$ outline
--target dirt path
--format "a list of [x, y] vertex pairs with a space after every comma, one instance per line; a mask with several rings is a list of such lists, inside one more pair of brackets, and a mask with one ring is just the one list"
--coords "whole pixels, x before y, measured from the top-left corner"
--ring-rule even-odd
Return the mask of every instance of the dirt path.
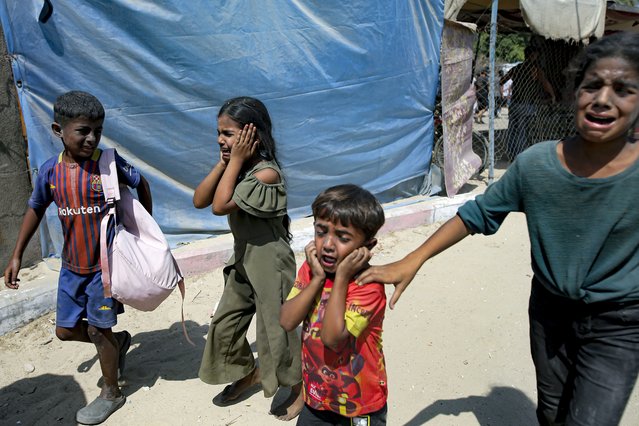
[[[387, 310], [384, 339], [389, 381], [389, 425], [535, 425], [534, 409], [536, 400], [533, 368], [529, 353], [526, 309], [531, 274], [525, 221], [522, 215], [511, 215], [498, 234], [490, 237], [473, 236], [433, 259], [423, 268], [393, 311]], [[133, 343], [127, 359], [127, 403], [104, 424], [109, 425], [274, 425], [283, 424], [267, 414], [271, 402], [258, 393], [231, 407], [222, 408], [212, 405], [211, 400], [224, 386], [207, 386], [196, 377], [211, 312], [220, 296], [223, 284], [221, 270], [188, 280], [185, 308], [188, 330], [197, 347], [187, 345], [181, 334], [179, 297], [176, 293], [155, 312], [143, 313], [129, 309], [115, 330], [127, 328], [133, 335]], [[74, 424], [75, 412], [98, 394], [97, 380], [101, 376], [92, 345], [58, 341], [53, 334], [53, 313], [0, 338], [0, 425], [37, 425]], [[431, 225], [382, 235], [372, 263], [384, 263], [397, 259], [420, 244], [436, 228]], [[639, 396], [635, 390], [622, 422], [623, 426], [639, 425]]]

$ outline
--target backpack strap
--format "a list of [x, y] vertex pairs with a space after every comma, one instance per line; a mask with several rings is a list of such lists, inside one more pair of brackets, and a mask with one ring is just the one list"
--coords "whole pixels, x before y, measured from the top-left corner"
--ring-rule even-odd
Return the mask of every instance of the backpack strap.
[[111, 198], [115, 201], [119, 201], [120, 199], [119, 180], [118, 182], [117, 168], [115, 160], [115, 151], [112, 147], [108, 149], [102, 150], [99, 160], [99, 166], [101, 177], [102, 188], [107, 204]]
[[[116, 206], [116, 202], [120, 200], [120, 193], [119, 184], [115, 159], [115, 151], [113, 148], [102, 150], [99, 160], [99, 166], [103, 191], [107, 205], [107, 214], [103, 217], [100, 227], [100, 256], [102, 275], [102, 280], [105, 298], [112, 298], [111, 283], [111, 276], [108, 256], [107, 233], [109, 220], [113, 217], [114, 225], [117, 224]], [[181, 316], [183, 332], [186, 339], [192, 346], [196, 346], [190, 338], [186, 329], [184, 317], [184, 309], [185, 291], [184, 278], [179, 281], [178, 286], [181, 296]], [[177, 271], [180, 271], [176, 260], [173, 259]]]
[[115, 149], [110, 149], [102, 150], [99, 161], [99, 166], [101, 177], [101, 182], [103, 191], [107, 205], [107, 213], [101, 221], [100, 230], [100, 258], [104, 296], [106, 298], [112, 297], [111, 286], [111, 276], [108, 255], [108, 248], [107, 243], [108, 237], [107, 233], [109, 221], [112, 217], [115, 225], [116, 221], [116, 201], [120, 200], [119, 184], [118, 182], [117, 169], [115, 161]]
[[[182, 325], [183, 333], [187, 342], [193, 346], [196, 346], [194, 342], [191, 340], [185, 325], [184, 312], [185, 289], [184, 278], [183, 278], [178, 282], [178, 286], [181, 296], [181, 321]], [[177, 269], [178, 268], [177, 261], [173, 260]]]

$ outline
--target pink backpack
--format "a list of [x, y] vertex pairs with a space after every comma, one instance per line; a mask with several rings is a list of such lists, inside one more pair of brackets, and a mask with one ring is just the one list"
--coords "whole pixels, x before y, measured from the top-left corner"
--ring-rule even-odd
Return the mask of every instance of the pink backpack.
[[[108, 214], [102, 219], [100, 237], [102, 278], [105, 297], [112, 297], [125, 304], [142, 311], [153, 311], [178, 286], [184, 300], [184, 281], [180, 270], [171, 252], [165, 236], [153, 218], [131, 193], [126, 185], [119, 186], [114, 149], [104, 149], [100, 157], [99, 162], [103, 192], [107, 201]], [[107, 225], [110, 218], [114, 218], [115, 236], [111, 245], [107, 248]]]

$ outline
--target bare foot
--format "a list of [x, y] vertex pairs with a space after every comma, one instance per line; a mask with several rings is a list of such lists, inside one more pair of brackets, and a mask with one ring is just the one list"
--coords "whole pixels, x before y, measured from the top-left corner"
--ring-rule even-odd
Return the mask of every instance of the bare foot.
[[225, 387], [223, 391], [214, 398], [213, 401], [218, 404], [229, 404], [236, 400], [247, 390], [253, 386], [260, 383], [259, 368], [256, 367], [253, 371], [243, 378], [236, 381]]
[[302, 381], [300, 383], [292, 387], [289, 396], [283, 403], [271, 410], [271, 412], [278, 420], [289, 421], [293, 419], [299, 415], [304, 405], [304, 401], [302, 391]]

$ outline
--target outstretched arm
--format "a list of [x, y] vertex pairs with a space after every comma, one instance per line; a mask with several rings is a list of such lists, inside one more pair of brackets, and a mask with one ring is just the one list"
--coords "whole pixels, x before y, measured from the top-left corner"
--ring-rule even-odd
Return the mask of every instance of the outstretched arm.
[[18, 275], [21, 265], [22, 257], [28, 243], [35, 232], [45, 212], [44, 208], [37, 210], [29, 207], [24, 216], [13, 253], [10, 259], [7, 267], [4, 272], [4, 280], [5, 284], [8, 288], [15, 289], [19, 287], [18, 281], [19, 283]]
[[282, 306], [280, 312], [280, 325], [287, 331], [292, 331], [302, 322], [307, 315], [318, 293], [322, 290], [325, 280], [325, 273], [321, 267], [317, 258], [315, 246], [312, 240], [305, 248], [306, 258], [311, 268], [312, 274], [311, 283], [293, 298], [286, 301]]
[[348, 286], [350, 279], [365, 266], [371, 257], [370, 251], [365, 247], [360, 247], [349, 254], [339, 265], [336, 272], [335, 279], [327, 304], [321, 331], [321, 339], [324, 345], [337, 352], [341, 345], [350, 334], [346, 326], [345, 321], [346, 299]]
[[149, 214], [152, 214], [152, 197], [149, 184], [147, 180], [140, 174], [140, 181], [136, 189], [139, 201]]
[[359, 284], [363, 284], [371, 282], [387, 283], [395, 285], [395, 289], [389, 303], [389, 308], [394, 309], [395, 304], [399, 299], [401, 295], [413, 279], [420, 268], [428, 259], [447, 249], [463, 239], [470, 233], [459, 216], [456, 215], [445, 223], [419, 247], [400, 260], [386, 265], [374, 266], [364, 271], [355, 281]]

